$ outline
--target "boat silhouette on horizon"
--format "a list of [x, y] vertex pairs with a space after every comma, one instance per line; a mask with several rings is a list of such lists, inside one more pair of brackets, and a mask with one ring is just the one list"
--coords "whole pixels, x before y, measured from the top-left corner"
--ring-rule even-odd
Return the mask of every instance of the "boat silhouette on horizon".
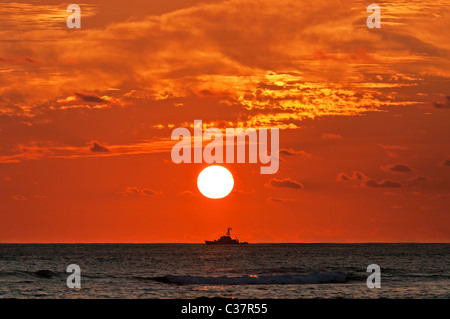
[[220, 237], [219, 239], [212, 241], [205, 240], [205, 244], [208, 245], [237, 245], [248, 244], [248, 242], [240, 242], [238, 238], [237, 238], [235, 234], [235, 239], [231, 238], [230, 232], [232, 229], [233, 228], [229, 227], [227, 229], [226, 235]]

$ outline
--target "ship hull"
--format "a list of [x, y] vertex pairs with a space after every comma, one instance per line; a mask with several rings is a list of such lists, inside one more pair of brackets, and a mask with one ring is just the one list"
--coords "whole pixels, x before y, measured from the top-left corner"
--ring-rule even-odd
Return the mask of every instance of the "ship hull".
[[243, 243], [238, 242], [222, 243], [215, 241], [209, 241], [205, 240], [205, 244], [208, 245], [224, 245], [228, 246], [233, 245], [244, 245], [249, 243], [246, 242], [241, 242]]
[[249, 244], [246, 242], [240, 242], [236, 236], [235, 235], [236, 239], [231, 238], [230, 233], [231, 228], [230, 226], [227, 230], [227, 231], [226, 235], [220, 237], [219, 239], [212, 241], [205, 240], [205, 244], [208, 245], [234, 245]]

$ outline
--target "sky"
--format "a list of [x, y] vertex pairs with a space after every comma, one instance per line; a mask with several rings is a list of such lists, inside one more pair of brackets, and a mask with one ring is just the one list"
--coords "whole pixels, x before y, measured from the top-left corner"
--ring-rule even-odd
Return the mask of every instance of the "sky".
[[[81, 29], [69, 29], [66, 24], [68, 3], [49, 1], [0, 2], [0, 191], [0, 242], [59, 243], [80, 243], [201, 242], [219, 237], [230, 225], [239, 239], [251, 242], [450, 242], [450, 38], [450, 11], [447, 1], [377, 1], [381, 9], [381, 28], [367, 28], [369, 1], [239, 0], [217, 1], [208, 0], [128, 1], [97, 0], [78, 3], [81, 9]], [[257, 163], [222, 164], [234, 175], [235, 185], [231, 194], [221, 199], [207, 199], [197, 190], [197, 176], [207, 163], [172, 163], [170, 152], [176, 142], [170, 139], [173, 128], [184, 127], [192, 130], [194, 120], [202, 120], [204, 128], [280, 128], [280, 164], [277, 174], [261, 175]]]

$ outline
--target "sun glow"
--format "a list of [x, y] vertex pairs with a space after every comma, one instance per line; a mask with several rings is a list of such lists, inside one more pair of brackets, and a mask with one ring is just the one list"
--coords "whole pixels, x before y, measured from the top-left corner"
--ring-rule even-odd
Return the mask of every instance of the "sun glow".
[[198, 177], [197, 181], [197, 185], [200, 192], [205, 196], [209, 198], [215, 199], [222, 198], [226, 196], [230, 193], [233, 188], [234, 184], [234, 180], [232, 175], [230, 171], [223, 167], [217, 165], [213, 165], [208, 167], [201, 171]]

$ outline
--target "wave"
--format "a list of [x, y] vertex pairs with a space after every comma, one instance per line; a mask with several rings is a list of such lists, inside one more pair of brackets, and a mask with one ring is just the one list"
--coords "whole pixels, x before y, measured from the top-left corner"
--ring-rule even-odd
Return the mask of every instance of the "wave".
[[232, 276], [186, 276], [167, 275], [160, 277], [148, 277], [147, 279], [165, 283], [187, 285], [191, 284], [210, 285], [263, 285], [268, 284], [291, 285], [311, 284], [334, 283], [343, 283], [347, 282], [347, 275], [342, 272], [313, 272], [315, 273], [303, 274], [293, 274], [271, 275], [254, 275]]
[[34, 277], [45, 278], [49, 279], [54, 277], [58, 277], [62, 275], [62, 274], [45, 269], [39, 269], [41, 270], [33, 271], [4, 271], [0, 272], [0, 277]]

